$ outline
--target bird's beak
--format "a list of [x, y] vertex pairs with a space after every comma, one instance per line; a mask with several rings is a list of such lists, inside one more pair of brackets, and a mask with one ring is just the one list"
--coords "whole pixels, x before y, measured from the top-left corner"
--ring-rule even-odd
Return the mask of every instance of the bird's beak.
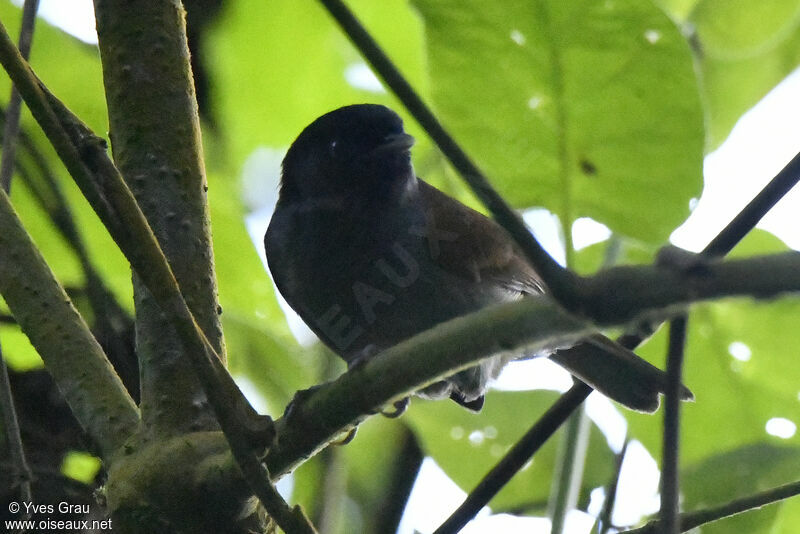
[[399, 151], [407, 151], [412, 147], [415, 141], [414, 137], [405, 133], [389, 134], [384, 138], [383, 142], [374, 149], [371, 153], [381, 153]]

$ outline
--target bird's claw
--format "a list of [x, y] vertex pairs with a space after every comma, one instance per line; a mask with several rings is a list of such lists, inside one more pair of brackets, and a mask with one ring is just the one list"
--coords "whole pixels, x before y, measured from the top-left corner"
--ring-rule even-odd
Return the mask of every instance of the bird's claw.
[[348, 444], [355, 438], [358, 428], [357, 426], [354, 426], [350, 429], [349, 429], [344, 437], [338, 440], [331, 442], [332, 445], [339, 446], [343, 446]]
[[296, 391], [293, 397], [285, 408], [283, 416], [287, 420], [294, 416], [300, 405], [322, 386], [319, 384], [306, 389]]
[[382, 410], [380, 412], [383, 416], [391, 419], [400, 417], [407, 409], [409, 405], [410, 401], [409, 396], [402, 399], [393, 403], [393, 410]]

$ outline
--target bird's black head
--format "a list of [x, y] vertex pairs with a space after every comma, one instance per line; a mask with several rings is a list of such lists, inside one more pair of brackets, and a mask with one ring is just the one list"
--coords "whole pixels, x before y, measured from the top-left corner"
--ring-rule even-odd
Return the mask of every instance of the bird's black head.
[[303, 130], [288, 151], [283, 161], [281, 188], [281, 199], [288, 200], [359, 194], [378, 199], [395, 191], [401, 191], [415, 180], [410, 161], [410, 150], [414, 139], [403, 131], [403, 123], [398, 115], [384, 105], [360, 104], [343, 107], [321, 116]]

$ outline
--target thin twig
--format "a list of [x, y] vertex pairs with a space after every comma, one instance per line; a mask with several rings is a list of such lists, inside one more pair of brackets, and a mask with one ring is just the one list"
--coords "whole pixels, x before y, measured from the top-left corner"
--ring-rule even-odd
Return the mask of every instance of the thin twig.
[[[699, 255], [708, 258], [726, 256], [761, 220], [800, 180], [800, 153], [797, 153], [773, 178], [708, 244]], [[640, 344], [658, 329], [660, 322], [647, 322], [639, 324], [616, 341], [630, 350]]]
[[[742, 498], [736, 499], [720, 506], [679, 514], [679, 532], [686, 532], [705, 524], [763, 507], [800, 494], [800, 480], [780, 486]], [[655, 520], [642, 527], [624, 531], [627, 534], [661, 534], [663, 526], [661, 520]]]
[[726, 226], [704, 249], [701, 254], [710, 257], [724, 256], [734, 248], [761, 220], [771, 208], [787, 194], [797, 183], [800, 178], [800, 152], [779, 171], [779, 172]]
[[[19, 130], [21, 103], [21, 98], [16, 86], [12, 85], [11, 93], [7, 109], [3, 134], [2, 155], [2, 161], [0, 161], [0, 186], [9, 194], [10, 188], [14, 165], [17, 135]], [[29, 56], [32, 43], [33, 33], [39, 0], [25, 0], [23, 10], [18, 49], [22, 57], [27, 60]]]
[[606, 496], [602, 507], [592, 532], [599, 532], [599, 534], [606, 534], [611, 527], [613, 513], [617, 495], [618, 486], [624, 461], [630, 441], [630, 438], [626, 436], [622, 449], [616, 456], [615, 461], [615, 472], [606, 490]]
[[662, 461], [661, 507], [660, 514], [662, 522], [663, 534], [679, 534], [679, 496], [680, 492], [678, 464], [679, 453], [680, 387], [686, 340], [687, 315], [682, 315], [673, 319], [670, 324], [667, 366], [667, 386], [665, 403]]
[[512, 448], [500, 462], [486, 475], [470, 493], [465, 500], [433, 534], [454, 534], [460, 531], [507, 483], [530, 459], [573, 411], [579, 407], [593, 389], [581, 382], [577, 382], [573, 387], [562, 395], [553, 405]]
[[566, 524], [566, 519], [569, 511], [575, 508], [580, 491], [588, 446], [590, 430], [590, 422], [585, 410], [579, 407], [566, 421], [562, 438], [559, 457], [556, 463], [556, 474], [553, 478], [553, 488], [549, 505], [549, 515], [551, 519], [551, 534], [563, 534]]
[[[14, 483], [19, 485], [19, 499], [24, 502], [32, 502], [32, 491], [31, 486], [32, 474], [27, 462], [10, 384], [7, 365], [0, 347], [0, 405], [10, 455], [15, 473]], [[3, 130], [2, 151], [0, 158], [0, 188], [9, 194], [15, 159], [15, 152], [19, 130], [21, 97], [13, 84], [10, 97]], [[36, 15], [38, 8], [38, 0], [25, 0], [23, 10], [19, 41], [20, 53], [26, 60], [29, 56], [32, 43]]]
[[483, 173], [448, 132], [368, 32], [341, 0], [319, 0], [377, 74], [393, 92], [422, 127], [498, 222], [509, 232], [543, 280], [554, 298], [565, 307], [572, 310], [580, 303], [578, 277], [554, 261], [525, 226], [520, 217], [492, 187]]
[[26, 458], [22, 441], [18, 419], [11, 388], [7, 367], [3, 358], [2, 349], [0, 349], [0, 409], [8, 447], [12, 474], [12, 487], [19, 484], [19, 500], [23, 502], [32, 502], [31, 482], [32, 474]]

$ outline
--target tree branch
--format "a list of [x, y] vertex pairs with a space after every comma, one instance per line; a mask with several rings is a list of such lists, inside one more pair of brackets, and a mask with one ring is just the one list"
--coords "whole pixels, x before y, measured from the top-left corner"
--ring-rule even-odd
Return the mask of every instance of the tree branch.
[[800, 274], [791, 270], [800, 258], [800, 253], [792, 251], [777, 254], [725, 261], [718, 260], [698, 261], [696, 265], [688, 269], [684, 269], [660, 265], [642, 267], [630, 266], [613, 267], [585, 279], [587, 291], [591, 296], [584, 313], [599, 325], [622, 324], [645, 317], [662, 319], [675, 314], [686, 304], [697, 301], [747, 295], [758, 298], [772, 298], [783, 292], [796, 292]]
[[[96, 136], [47, 91], [20, 56], [4, 29], [0, 24], [0, 61], [11, 77], [40, 125], [77, 184], [126, 257], [175, 326], [198, 375], [212, 393], [206, 391], [219, 419], [246, 426], [235, 431], [254, 437], [261, 432], [269, 434], [267, 422], [253, 410], [222, 365], [215, 351], [195, 321], [182, 295], [172, 272], [144, 216], [116, 168], [106, 155], [104, 142]], [[219, 380], [222, 384], [221, 389], [215, 386]]]
[[680, 492], [678, 464], [679, 453], [680, 403], [680, 391], [683, 361], [686, 342], [687, 316], [682, 315], [673, 319], [670, 324], [667, 364], [667, 388], [665, 394], [665, 404], [662, 461], [661, 496], [661, 508], [660, 512], [663, 528], [663, 534], [678, 534], [679, 504], [679, 496]]
[[334, 381], [317, 387], [295, 398], [283, 418], [276, 421], [278, 432], [276, 444], [267, 454], [266, 461], [271, 472], [278, 476], [284, 475], [317, 452], [343, 432], [364, 420], [367, 416], [423, 387], [457, 371], [474, 365], [486, 356], [524, 346], [527, 353], [561, 344], [567, 344], [591, 331], [590, 326], [565, 312], [553, 302], [545, 299], [530, 298], [515, 302], [494, 306], [441, 324], [384, 351], [367, 362], [348, 371]]
[[[270, 472], [280, 476], [317, 452], [345, 429], [360, 422], [369, 414], [447, 375], [475, 364], [485, 357], [502, 351], [531, 344], [527, 352], [568, 345], [591, 330], [585, 323], [563, 311], [549, 299], [529, 298], [518, 302], [502, 304], [451, 320], [388, 349], [365, 365], [347, 372], [334, 382], [322, 386], [294, 401], [288, 415], [278, 422], [278, 442], [266, 457]], [[793, 252], [739, 260], [710, 262], [704, 265], [702, 277], [656, 266], [618, 267], [607, 270], [587, 280], [602, 291], [595, 294], [599, 302], [595, 319], [600, 326], [620, 325], [635, 319], [641, 314], [660, 317], [680, 311], [691, 302], [737, 295], [769, 297], [785, 292], [800, 292], [800, 253]]]
[[454, 534], [460, 531], [504, 486], [527, 462], [572, 413], [579, 407], [592, 391], [589, 386], [581, 382], [576, 382], [571, 389], [564, 393], [513, 447], [503, 458], [478, 484], [470, 493], [465, 500], [433, 534]]
[[[166, 258], [194, 319], [223, 363], [226, 358], [220, 316], [205, 190], [206, 186], [199, 125], [185, 33], [184, 13], [180, 2], [154, 2], [134, 3], [118, 0], [95, 0], [94, 5], [114, 162], [141, 209]], [[133, 280], [136, 315], [136, 340], [140, 374], [142, 419], [145, 429], [164, 435], [176, 435], [193, 430], [217, 428], [217, 423], [202, 398], [204, 394], [188, 358], [178, 356], [186, 349], [159, 305], [136, 273]]]
[[[755, 227], [771, 208], [795, 186], [800, 178], [800, 153], [798, 153], [782, 169], [724, 228], [703, 250], [700, 255], [706, 258], [722, 257], [728, 253]], [[641, 322], [631, 331], [623, 335], [618, 342], [631, 350], [640, 344], [657, 330], [661, 321], [653, 322]]]
[[[26, 459], [6, 363], [0, 347], [0, 409], [2, 413], [7, 442], [14, 471], [14, 483], [19, 485], [20, 491], [19, 497], [21, 501], [32, 502], [31, 485], [32, 475]], [[12, 85], [7, 117], [3, 128], [2, 155], [0, 162], [0, 188], [9, 194], [15, 158], [14, 154], [18, 138], [21, 100], [16, 88]], [[29, 57], [38, 5], [38, 0], [25, 0], [19, 38], [19, 47], [21, 55], [27, 59]]]
[[[22, 226], [5, 192], [0, 191], [0, 287], [2, 295], [19, 324], [41, 356], [76, 417], [86, 431], [98, 445], [104, 458], [108, 459], [137, 429], [139, 424], [138, 410], [86, 324], [78, 313]], [[47, 321], [42, 321], [42, 313], [47, 315]]]
[[[733, 500], [723, 505], [686, 513], [680, 514], [679, 531], [686, 532], [702, 525], [726, 518], [745, 512], [763, 507], [800, 494], [800, 482], [794, 482], [742, 498]], [[660, 534], [664, 532], [662, 522], [658, 520], [649, 523], [643, 527], [624, 531], [627, 534]]]

